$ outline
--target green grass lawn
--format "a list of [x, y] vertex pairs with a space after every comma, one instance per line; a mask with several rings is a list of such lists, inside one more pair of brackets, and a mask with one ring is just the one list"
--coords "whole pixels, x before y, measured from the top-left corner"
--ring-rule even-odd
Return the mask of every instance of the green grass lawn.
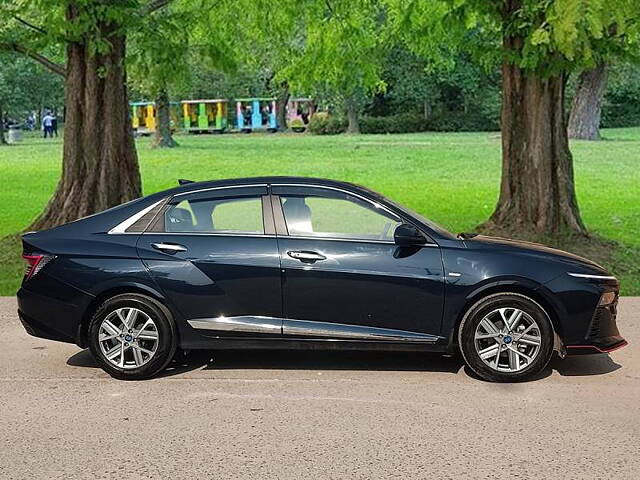
[[[149, 139], [139, 139], [138, 146], [145, 195], [176, 185], [178, 177], [199, 180], [264, 175], [295, 175], [325, 177], [360, 183], [383, 193], [436, 221], [455, 232], [472, 230], [489, 216], [497, 200], [500, 176], [500, 139], [496, 133], [424, 133], [401, 135], [376, 135], [324, 137], [292, 134], [252, 135], [178, 136], [181, 148], [161, 151], [149, 149]], [[581, 212], [589, 229], [600, 236], [618, 243], [614, 253], [605, 263], [623, 279], [624, 294], [640, 294], [640, 277], [637, 254], [640, 249], [640, 128], [605, 130], [602, 142], [573, 142], [572, 147], [575, 160], [576, 185]], [[28, 137], [21, 145], [0, 148], [0, 172], [2, 180], [0, 191], [0, 237], [14, 234], [25, 228], [40, 212], [54, 190], [60, 174], [61, 142]], [[22, 265], [14, 260], [20, 251], [15, 246], [3, 249], [0, 259], [0, 294], [13, 294], [19, 282]], [[5, 239], [2, 243], [15, 245], [15, 241]]]

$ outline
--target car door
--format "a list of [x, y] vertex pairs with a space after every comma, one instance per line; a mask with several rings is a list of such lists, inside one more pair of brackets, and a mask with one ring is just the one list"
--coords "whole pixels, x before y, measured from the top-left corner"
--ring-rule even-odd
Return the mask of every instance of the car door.
[[365, 339], [420, 338], [406, 332], [419, 332], [428, 340], [439, 334], [444, 300], [443, 267], [439, 247], [430, 240], [423, 246], [402, 247], [395, 245], [393, 233], [396, 227], [406, 221], [379, 204], [362, 196], [337, 189], [305, 186], [272, 185], [274, 214], [279, 230], [278, 242], [283, 274], [283, 301], [285, 316], [283, 330], [284, 334]]
[[168, 203], [149, 230], [142, 234], [138, 242], [139, 254], [162, 291], [188, 322], [195, 328], [215, 331], [227, 336], [266, 335], [281, 335], [282, 308], [279, 255], [266, 185], [228, 188], [221, 188], [175, 195]]

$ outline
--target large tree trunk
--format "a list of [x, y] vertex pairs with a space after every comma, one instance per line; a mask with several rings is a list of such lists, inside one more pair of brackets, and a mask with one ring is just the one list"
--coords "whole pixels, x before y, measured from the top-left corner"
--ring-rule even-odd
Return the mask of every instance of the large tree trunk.
[[346, 102], [347, 118], [348, 122], [347, 131], [348, 134], [360, 134], [358, 107], [357, 101], [354, 96], [346, 97]]
[[[42, 214], [31, 226], [31, 230], [45, 229], [80, 218], [141, 196], [141, 182], [136, 151], [129, 121], [124, 61], [125, 55], [125, 39], [115, 25], [101, 25], [102, 35], [110, 40], [111, 48], [107, 53], [93, 55], [86, 41], [69, 43], [67, 49], [67, 75], [65, 81], [66, 122], [61, 180], [53, 197]], [[76, 16], [75, 5], [69, 8], [67, 17], [71, 23]]]
[[288, 128], [287, 121], [287, 105], [290, 97], [289, 86], [287, 81], [281, 83], [277, 100], [277, 104], [276, 106], [277, 110], [276, 114], [278, 127], [282, 130], [286, 130]]
[[601, 63], [594, 69], [582, 72], [579, 78], [572, 104], [569, 121], [568, 130], [569, 138], [589, 140], [600, 140], [600, 135], [599, 127], [601, 118], [602, 103], [606, 88], [608, 75], [607, 68], [605, 63]]
[[[569, 148], [563, 103], [565, 82], [562, 76], [543, 77], [505, 61], [502, 67], [502, 176], [499, 200], [495, 211], [485, 226], [489, 230], [541, 233], [570, 232], [585, 234], [586, 230], [580, 216], [575, 193], [572, 156]], [[522, 44], [518, 39], [507, 38], [505, 42], [506, 50], [517, 49]]]
[[173, 139], [171, 129], [170, 100], [166, 88], [162, 88], [158, 93], [155, 104], [157, 120], [154, 137], [154, 140], [152, 146], [155, 148], [172, 148], [178, 146], [177, 142]]

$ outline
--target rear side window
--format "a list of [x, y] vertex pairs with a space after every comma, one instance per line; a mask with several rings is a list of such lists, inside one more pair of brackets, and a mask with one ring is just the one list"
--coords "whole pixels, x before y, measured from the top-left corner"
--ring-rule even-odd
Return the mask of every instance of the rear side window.
[[165, 232], [173, 233], [218, 233], [241, 234], [264, 234], [264, 230], [262, 210], [262, 198], [258, 197], [248, 197], [213, 199], [197, 199], [185, 200], [169, 206], [164, 215]]

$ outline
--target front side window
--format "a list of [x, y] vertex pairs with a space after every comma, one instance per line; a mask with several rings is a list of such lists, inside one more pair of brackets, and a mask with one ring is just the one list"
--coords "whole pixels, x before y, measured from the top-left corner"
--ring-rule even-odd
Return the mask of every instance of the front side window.
[[166, 211], [164, 221], [166, 231], [174, 233], [218, 233], [241, 234], [264, 234], [264, 230], [262, 210], [262, 201], [260, 197], [241, 197], [237, 198], [201, 199], [184, 200], [176, 204], [171, 205]]
[[279, 195], [289, 235], [294, 236], [308, 236], [343, 239], [392, 241], [395, 229], [398, 225], [402, 223], [400, 219], [384, 210], [369, 203], [347, 194], [337, 194], [332, 196], [298, 195]]

